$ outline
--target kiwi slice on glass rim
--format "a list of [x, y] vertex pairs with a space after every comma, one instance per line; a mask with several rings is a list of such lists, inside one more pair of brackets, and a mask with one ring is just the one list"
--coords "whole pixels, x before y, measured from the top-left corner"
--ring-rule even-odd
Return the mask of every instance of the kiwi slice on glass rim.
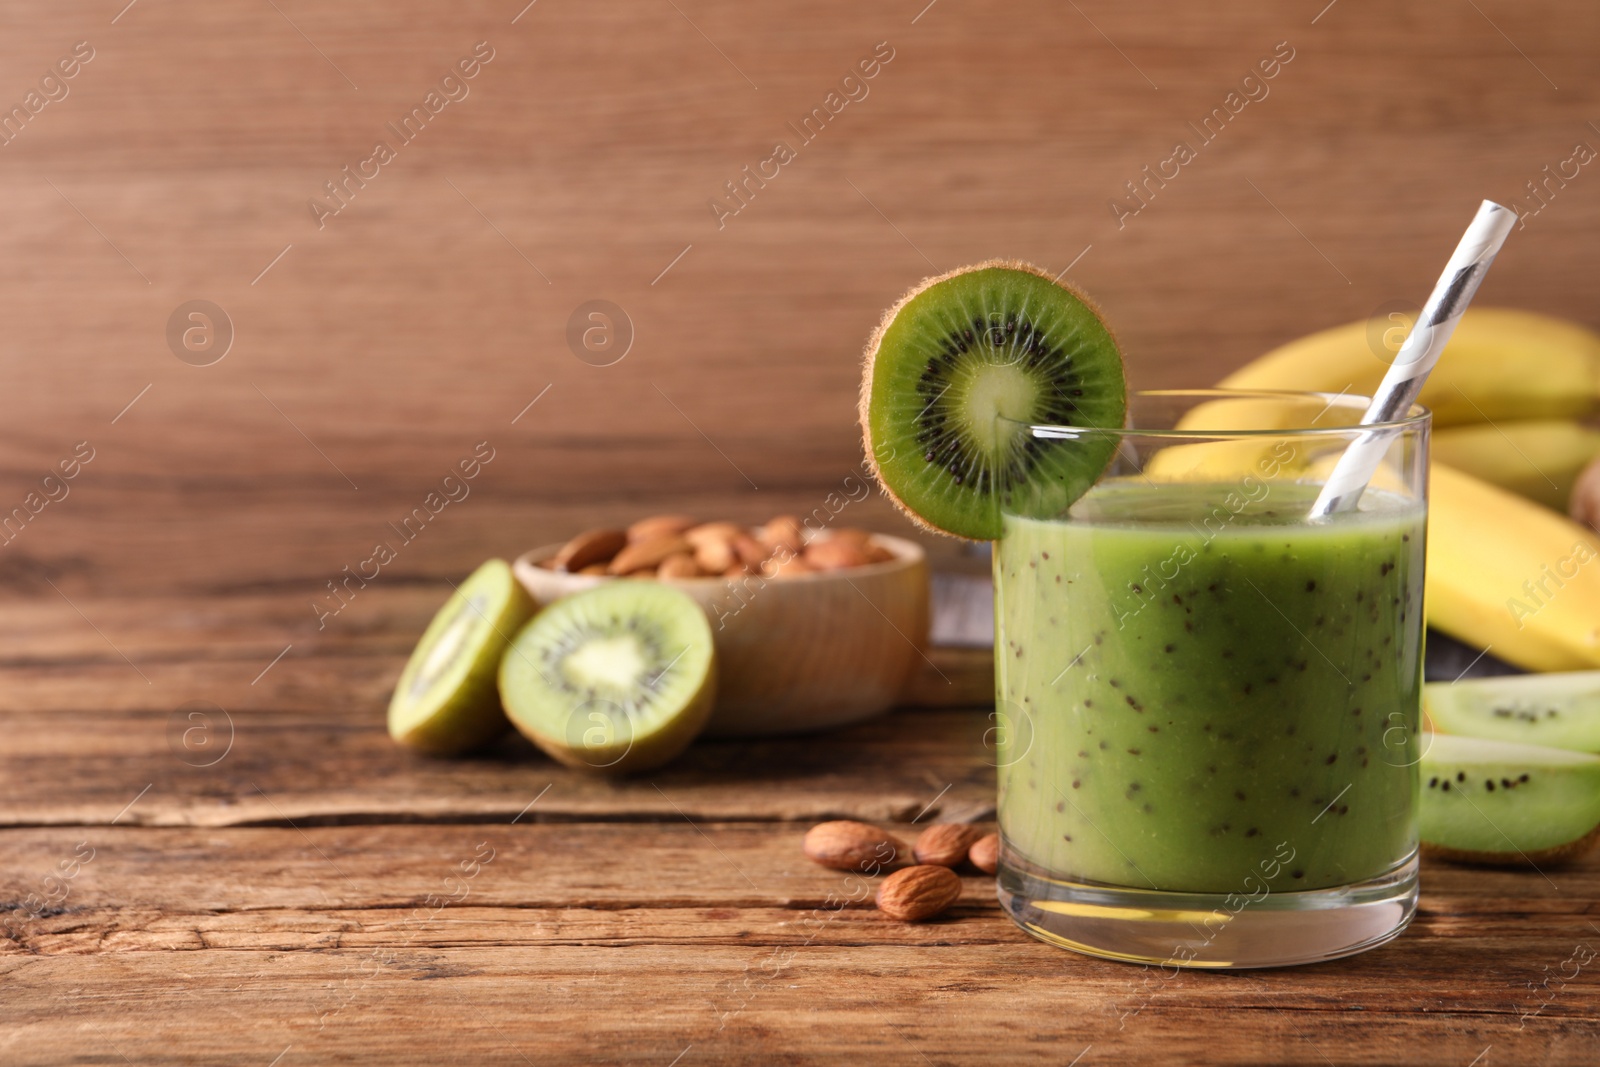
[[934, 529], [965, 538], [991, 541], [1001, 535], [1001, 505], [1026, 503], [1028, 514], [1042, 516], [1062, 512], [1103, 474], [1117, 447], [1111, 434], [1033, 436], [1018, 423], [1120, 429], [1126, 413], [1126, 390], [1120, 348], [1096, 309], [1081, 294], [1035, 266], [998, 259], [926, 279], [888, 310], [867, 346], [860, 412], [867, 454], [886, 490], [914, 519]]
[[451, 755], [477, 748], [505, 733], [509, 724], [502, 710], [496, 684], [496, 675], [502, 655], [514, 634], [535, 611], [535, 606], [504, 560], [491, 559], [460, 584], [436, 614], [412, 654], [396, 686], [388, 710], [389, 734], [402, 745], [438, 755]]
[[656, 768], [679, 754], [703, 728], [712, 712], [716, 677], [712, 634], [703, 609], [684, 592], [655, 581], [618, 578], [551, 603], [516, 636], [500, 664], [499, 687], [503, 703], [514, 727], [550, 756], [569, 766], [611, 775]]

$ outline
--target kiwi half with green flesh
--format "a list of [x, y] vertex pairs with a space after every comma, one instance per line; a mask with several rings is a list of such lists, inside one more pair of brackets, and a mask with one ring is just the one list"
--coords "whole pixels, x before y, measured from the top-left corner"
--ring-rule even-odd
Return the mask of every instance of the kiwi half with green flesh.
[[401, 674], [388, 709], [388, 729], [394, 740], [408, 747], [439, 755], [459, 754], [481, 746], [504, 734], [508, 726], [495, 683], [500, 660], [513, 634], [535, 613], [535, 605], [504, 560], [491, 559], [459, 585], [431, 621]]
[[712, 633], [702, 608], [683, 591], [649, 580], [615, 580], [553, 602], [516, 635], [499, 668], [501, 699], [514, 727], [541, 749], [565, 765], [612, 775], [654, 769], [679, 754], [703, 728], [711, 713], [715, 691], [715, 666]]
[[1424, 853], [1447, 859], [1504, 865], [1540, 865], [1579, 856], [1600, 840], [1600, 757], [1566, 750], [1442, 734], [1423, 734], [1419, 831]]
[[1126, 389], [1119, 347], [1095, 308], [1080, 294], [1038, 268], [1018, 262], [991, 261], [925, 280], [887, 311], [866, 350], [860, 409], [866, 452], [887, 492], [916, 520], [936, 530], [972, 539], [996, 539], [1001, 533], [1001, 504], [1008, 503], [1040, 518], [1063, 511], [1103, 474], [1117, 447], [1112, 435], [1037, 437], [997, 422], [997, 416], [1030, 424], [1120, 429], [1126, 413]]
[[1452, 683], [1432, 683], [1424, 687], [1424, 704], [1435, 727], [1444, 733], [1568, 749], [1581, 752], [1600, 753], [1600, 671], [1583, 671], [1484, 678]]

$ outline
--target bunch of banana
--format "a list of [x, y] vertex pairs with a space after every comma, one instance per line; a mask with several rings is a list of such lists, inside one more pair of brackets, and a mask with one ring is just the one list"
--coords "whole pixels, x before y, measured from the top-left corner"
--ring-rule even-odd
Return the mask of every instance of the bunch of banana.
[[[1567, 496], [1579, 471], [1600, 452], [1600, 432], [1577, 421], [1600, 410], [1600, 336], [1579, 325], [1530, 312], [1507, 309], [1469, 309], [1419, 399], [1435, 412], [1426, 608], [1429, 625], [1529, 670], [1550, 671], [1600, 667], [1600, 535], [1566, 518]], [[1398, 319], [1348, 324], [1284, 345], [1225, 378], [1225, 388], [1311, 390], [1371, 395], [1411, 324]]]
[[[1429, 377], [1418, 401], [1432, 410], [1436, 427], [1526, 419], [1580, 418], [1600, 410], [1600, 335], [1578, 324], [1529, 311], [1497, 308], [1469, 308], [1462, 317], [1444, 355]], [[1409, 317], [1396, 313], [1383, 319], [1359, 321], [1315, 333], [1275, 349], [1225, 378], [1219, 385], [1232, 389], [1308, 390], [1371, 396], [1413, 324]]]

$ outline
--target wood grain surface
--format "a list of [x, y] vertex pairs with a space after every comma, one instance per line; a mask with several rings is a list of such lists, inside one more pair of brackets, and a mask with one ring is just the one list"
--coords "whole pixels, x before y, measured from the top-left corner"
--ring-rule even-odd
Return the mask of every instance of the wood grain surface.
[[[1392, 947], [1326, 966], [1242, 975], [1168, 974], [1070, 956], [1019, 935], [975, 876], [947, 919], [914, 927], [884, 922], [797, 850], [809, 821], [842, 814], [900, 824], [992, 817], [983, 653], [937, 651], [895, 715], [835, 734], [785, 741], [705, 743], [653, 778], [614, 784], [574, 776], [516, 742], [472, 761], [423, 761], [388, 745], [382, 708], [407, 651], [452, 581], [482, 561], [662, 509], [752, 521], [818, 508], [861, 469], [854, 410], [860, 348], [882, 309], [924, 274], [999, 255], [1067, 271], [1109, 314], [1137, 386], [1202, 385], [1277, 342], [1421, 298], [1480, 197], [1527, 212], [1480, 297], [1594, 323], [1600, 175], [1527, 188], [1600, 134], [1600, 9], [1568, 0], [1167, 4], [668, 0], [403, 2], [67, 0], [0, 10], [0, 516], [27, 513], [0, 540], [0, 1061], [8, 1063], [1013, 1063], [1594, 1063], [1600, 1054], [1600, 971], [1571, 962], [1600, 946], [1600, 860], [1543, 875], [1425, 865], [1420, 917]], [[317, 604], [382, 541], [397, 558], [319, 626]], [[395, 528], [474, 455], [478, 474], [408, 537]], [[838, 521], [920, 537], [876, 497], [849, 505]], [[591, 301], [607, 301], [612, 348], [584, 347]], [[977, 566], [954, 542], [922, 537], [939, 569]], [[1173, 178], [1148, 180], [1181, 140], [1196, 150]], [[750, 179], [781, 140], [794, 156], [763, 184]], [[72, 456], [92, 455], [68, 483], [41, 480]], [[198, 708], [209, 732], [182, 737]]]

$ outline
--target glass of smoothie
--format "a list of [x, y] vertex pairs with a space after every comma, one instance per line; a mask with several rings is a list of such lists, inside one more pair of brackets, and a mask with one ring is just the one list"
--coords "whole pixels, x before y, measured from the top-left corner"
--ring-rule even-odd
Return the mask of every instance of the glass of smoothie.
[[[1114, 456], [1098, 483], [1063, 513], [1020, 493], [1003, 504], [1003, 530], [994, 554], [1000, 830], [999, 896], [1015, 922], [1042, 940], [1090, 954], [1135, 962], [1210, 968], [1283, 966], [1336, 958], [1379, 945], [1403, 931], [1415, 910], [1428, 413], [1416, 407], [1400, 422], [1357, 428], [1368, 399], [1320, 394], [1165, 391], [1132, 394], [1126, 430], [1007, 424], [998, 433], [1113, 440]], [[1311, 507], [1336, 460], [1364, 431], [1388, 438], [1384, 461], [1354, 509], [1313, 521]]]

